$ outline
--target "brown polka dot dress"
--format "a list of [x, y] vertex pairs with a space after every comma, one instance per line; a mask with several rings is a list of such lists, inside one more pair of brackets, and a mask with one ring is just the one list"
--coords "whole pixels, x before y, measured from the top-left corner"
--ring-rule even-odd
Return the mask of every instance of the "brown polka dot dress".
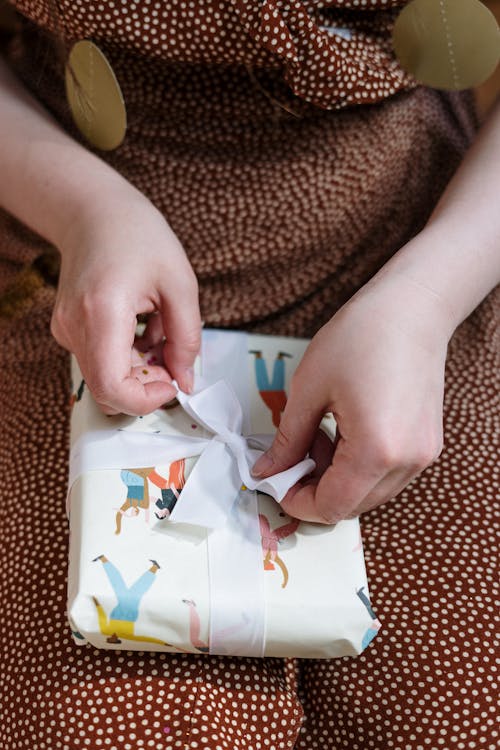
[[[49, 336], [55, 274], [48, 244], [3, 212], [0, 216], [0, 326], [1, 490], [0, 747], [4, 750], [134, 750], [138, 748], [244, 750], [466, 750], [498, 747], [494, 620], [498, 595], [496, 495], [498, 491], [495, 392], [498, 388], [498, 298], [492, 294], [457, 331], [449, 347], [445, 412], [445, 450], [440, 458], [391, 503], [364, 516], [362, 524], [372, 598], [383, 615], [383, 631], [360, 657], [328, 661], [228, 658], [99, 650], [74, 645], [66, 620], [67, 525], [64, 508], [68, 442], [69, 382], [68, 356]], [[398, 66], [391, 54], [390, 35], [399, 0], [174, 0], [16, 0], [21, 23], [3, 49], [13, 69], [58, 121], [78, 140], [64, 96], [63, 55], [55, 40], [92, 39], [108, 57], [122, 88], [128, 115], [127, 137], [117, 150], [100, 155], [149, 197], [164, 214], [186, 250], [200, 281], [202, 316], [209, 325], [294, 335], [311, 335], [423, 225], [474, 135], [476, 124], [469, 94], [445, 94], [419, 87]]]

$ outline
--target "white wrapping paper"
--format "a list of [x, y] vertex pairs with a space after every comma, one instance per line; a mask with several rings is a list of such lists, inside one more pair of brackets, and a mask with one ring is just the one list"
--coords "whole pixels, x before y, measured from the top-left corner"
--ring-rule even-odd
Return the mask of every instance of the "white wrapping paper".
[[[226, 481], [217, 480], [221, 459], [210, 448], [200, 460], [195, 484], [189, 481], [183, 494], [184, 482], [197, 459], [162, 462], [162, 449], [155, 446], [166, 435], [204, 444], [213, 439], [213, 430], [179, 406], [137, 419], [124, 416], [109, 418], [99, 413], [73, 361], [74, 403], [72, 422], [73, 457], [68, 505], [71, 528], [68, 611], [75, 642], [106, 648], [307, 657], [329, 657], [358, 654], [376, 633], [380, 625], [370, 606], [358, 521], [345, 521], [332, 528], [291, 520], [274, 500], [243, 485], [230, 501], [226, 518], [215, 520], [207, 500], [209, 487], [215, 500]], [[244, 410], [238, 432], [272, 434], [285, 400], [287, 384], [307, 345], [307, 341], [205, 330], [200, 367], [205, 384], [215, 384], [222, 376], [231, 386]], [[135, 461], [129, 447], [125, 462], [109, 458], [104, 437], [114, 431], [143, 433], [139, 436], [124, 435], [142, 444]], [[94, 445], [94, 469], [81, 462], [79, 447], [87, 442]], [[227, 471], [234, 471], [235, 458], [226, 449]], [[327, 430], [333, 427], [332, 419], [324, 421]], [[240, 487], [241, 468], [234, 487]], [[192, 457], [201, 451], [185, 452]]]

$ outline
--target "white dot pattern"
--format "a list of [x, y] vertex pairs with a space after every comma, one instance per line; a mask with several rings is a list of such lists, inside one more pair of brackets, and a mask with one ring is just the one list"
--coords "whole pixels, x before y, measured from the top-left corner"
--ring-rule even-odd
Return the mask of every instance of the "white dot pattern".
[[176, 748], [333, 750], [337, 748], [391, 750], [495, 748], [497, 740], [496, 622], [498, 593], [498, 521], [495, 505], [499, 476], [494, 436], [499, 424], [491, 408], [491, 396], [498, 387], [498, 314], [500, 293], [490, 296], [459, 330], [451, 342], [448, 363], [445, 431], [448, 445], [441, 458], [393, 502], [363, 517], [363, 534], [372, 598], [384, 613], [383, 632], [358, 659], [327, 660], [240, 659], [118, 651], [108, 652], [73, 645], [65, 617], [67, 528], [64, 510], [70, 386], [67, 357], [49, 336], [49, 322], [54, 293], [43, 288], [30, 311], [9, 324], [3, 321], [0, 380], [3, 432], [0, 458], [3, 492], [2, 499], [0, 567], [2, 586], [2, 618], [0, 704], [3, 708], [0, 741], [1, 750], [67, 750], [71, 748]]
[[169, 60], [196, 63], [229, 63], [282, 69], [286, 81], [297, 97], [327, 109], [336, 109], [355, 104], [377, 102], [401, 90], [413, 87], [417, 84], [397, 63], [392, 50], [391, 33], [398, 8], [405, 4], [405, 0], [345, 0], [335, 3], [271, 0], [203, 0], [166, 3], [161, 0], [108, 0], [101, 2], [89, 0], [16, 0], [17, 9], [37, 23], [61, 34], [68, 40], [91, 38], [99, 43], [116, 43], [126, 49]]
[[[310, 336], [331, 317], [335, 310], [423, 225], [475, 133], [470, 94], [448, 94], [421, 87], [385, 99], [384, 106], [359, 106], [328, 112], [304, 101], [300, 118], [273, 103], [288, 96], [280, 71], [258, 71], [258, 86], [244, 65], [213, 65], [160, 61], [100, 42], [119, 80], [128, 113], [128, 130], [123, 144], [114, 151], [99, 154], [148, 197], [166, 217], [188, 255], [199, 281], [203, 320], [212, 326], [253, 328], [276, 334]], [[63, 70], [51, 42], [30, 27], [11, 46], [11, 60], [17, 72], [62, 125], [77, 139], [83, 140], [72, 121], [65, 98]], [[273, 95], [273, 101], [259, 87], [261, 81]]]
[[[53, 293], [43, 289], [34, 308], [10, 327], [2, 326], [4, 335], [0, 373], [0, 400], [5, 427], [0, 464], [4, 486], [19, 488], [15, 492], [2, 493], [0, 569], [2, 574], [2, 618], [0, 703], [2, 707], [1, 750], [62, 750], [91, 747], [135, 750], [139, 748], [237, 748], [274, 747], [283, 750], [293, 747], [303, 712], [296, 693], [293, 673], [284, 660], [175, 656], [158, 653], [99, 651], [91, 647], [78, 647], [73, 643], [66, 619], [67, 523], [64, 512], [70, 386], [67, 357], [48, 336]], [[30, 407], [17, 413], [12, 407], [16, 401]]]

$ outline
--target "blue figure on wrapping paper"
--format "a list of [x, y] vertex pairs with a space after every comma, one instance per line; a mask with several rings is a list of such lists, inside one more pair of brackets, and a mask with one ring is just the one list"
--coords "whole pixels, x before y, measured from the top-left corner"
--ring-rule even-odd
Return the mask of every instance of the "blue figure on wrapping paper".
[[140, 602], [145, 594], [151, 587], [154, 582], [156, 574], [161, 567], [155, 560], [151, 559], [152, 566], [138, 578], [131, 586], [127, 586], [120, 572], [116, 567], [105, 555], [101, 554], [92, 561], [100, 561], [116, 596], [117, 603], [108, 617], [104, 609], [96, 597], [92, 597], [97, 611], [100, 631], [103, 635], [107, 636], [106, 641], [111, 644], [122, 644], [122, 639], [136, 641], [154, 643], [162, 645], [171, 645], [162, 640], [144, 635], [136, 635], [135, 630], [135, 624], [138, 618]]
[[365, 633], [362, 640], [362, 649], [365, 649], [377, 634], [380, 629], [381, 624], [373, 610], [368, 596], [364, 592], [364, 587], [361, 587], [356, 593], [359, 598], [365, 606], [369, 614], [372, 619], [372, 623]]
[[145, 512], [145, 521], [149, 524], [149, 510], [150, 502], [148, 481], [148, 476], [154, 471], [153, 467], [141, 468], [127, 469], [121, 470], [120, 477], [127, 488], [127, 496], [121, 507], [117, 508], [115, 534], [120, 534], [122, 525], [122, 519], [125, 517], [138, 517], [142, 508]]
[[254, 354], [255, 358], [254, 364], [257, 387], [262, 400], [271, 411], [273, 425], [277, 427], [279, 426], [281, 415], [285, 407], [287, 399], [285, 388], [285, 358], [290, 358], [293, 356], [285, 352], [278, 352], [273, 367], [272, 379], [269, 381], [267, 366], [262, 354], [261, 350], [250, 350], [249, 353]]
[[267, 518], [264, 514], [259, 514], [259, 519], [263, 556], [264, 570], [275, 570], [275, 562], [282, 571], [283, 577], [282, 588], [286, 588], [289, 578], [288, 570], [283, 560], [278, 554], [278, 545], [280, 541], [288, 537], [296, 531], [300, 523], [299, 519], [291, 519], [288, 523], [273, 530], [271, 528]]

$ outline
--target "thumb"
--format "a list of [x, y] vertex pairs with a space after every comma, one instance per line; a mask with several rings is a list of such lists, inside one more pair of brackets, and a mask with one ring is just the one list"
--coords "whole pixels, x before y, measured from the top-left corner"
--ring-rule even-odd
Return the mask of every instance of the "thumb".
[[161, 315], [166, 341], [164, 346], [163, 355], [168, 372], [176, 379], [181, 389], [191, 393], [193, 385], [193, 366], [201, 344], [201, 322], [197, 288], [196, 284], [189, 284], [183, 287], [179, 284], [175, 301], [164, 295], [162, 299]]
[[296, 383], [291, 391], [272, 445], [256, 462], [251, 473], [255, 478], [263, 478], [287, 469], [302, 459], [310, 449], [325, 410], [323, 406], [311, 392], [309, 388], [302, 387], [300, 383]]

